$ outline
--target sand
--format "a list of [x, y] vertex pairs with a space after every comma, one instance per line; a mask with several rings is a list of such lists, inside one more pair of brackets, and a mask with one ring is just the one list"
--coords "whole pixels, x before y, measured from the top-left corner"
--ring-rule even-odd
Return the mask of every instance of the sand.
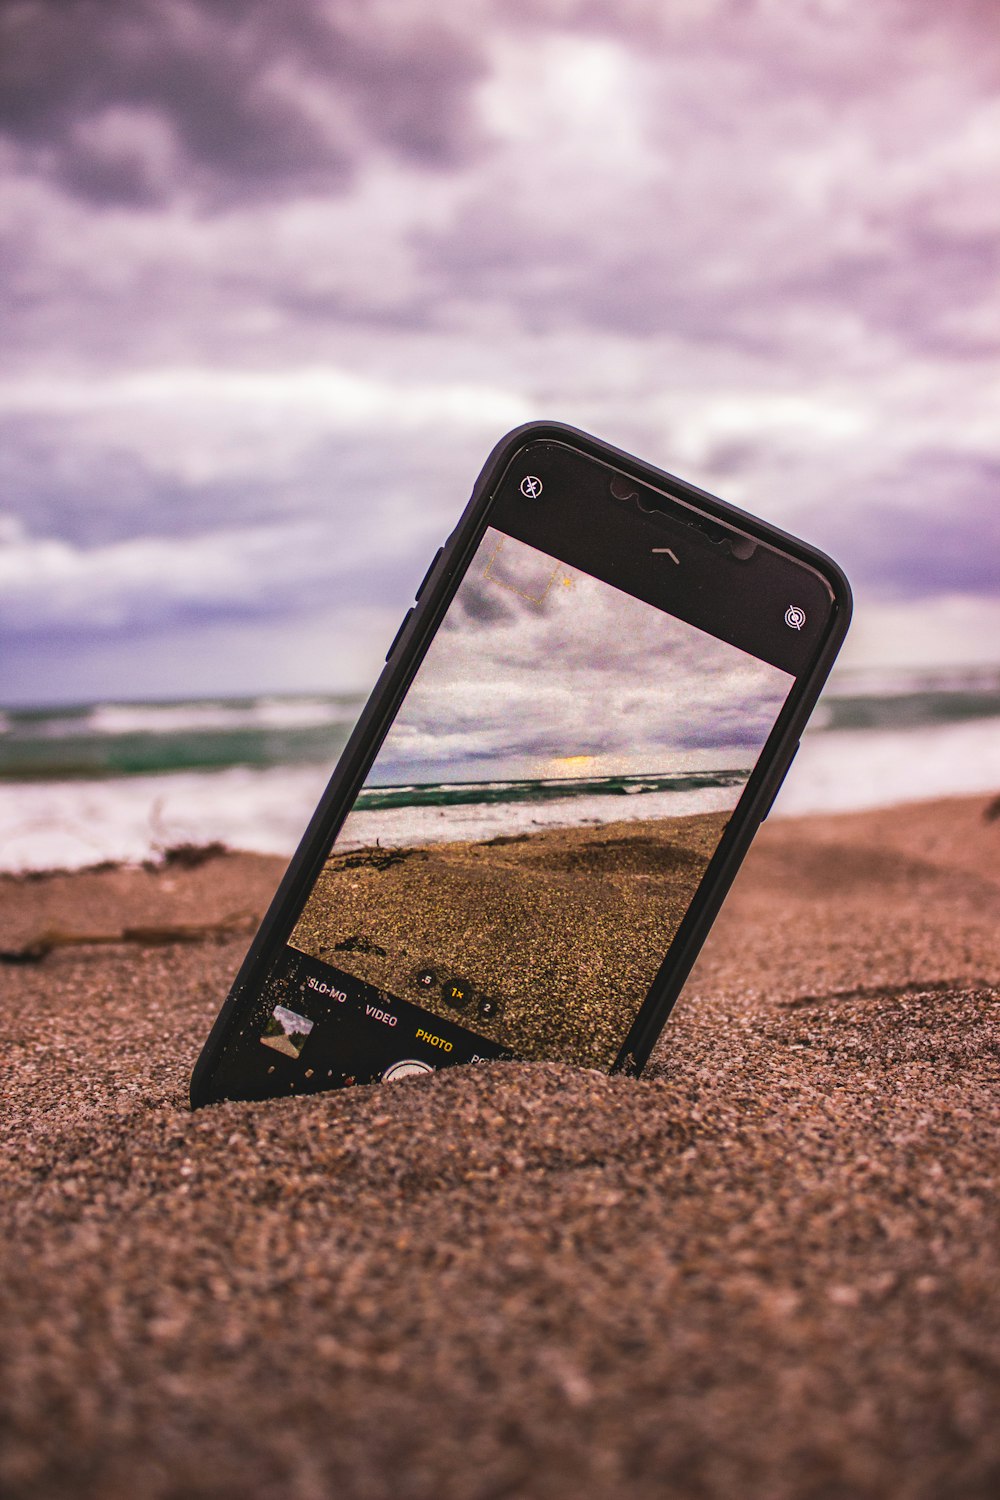
[[[463, 1024], [527, 1060], [558, 1060], [606, 1070], [612, 1067], [723, 833], [730, 814], [714, 813], [577, 828], [559, 827], [481, 842], [442, 842], [422, 847], [364, 849], [334, 856], [325, 866], [290, 939], [294, 947], [443, 1018]], [[446, 999], [455, 980], [472, 998], [460, 1012]], [[427, 992], [416, 981], [421, 972], [434, 974], [437, 987]], [[480, 996], [497, 1008], [491, 1017], [479, 1014]]]
[[[107, 872], [0, 884], [4, 949], [29, 944], [43, 931], [134, 935], [122, 944], [54, 947], [41, 961], [1, 969], [5, 1098], [0, 1295], [0, 1486], [8, 1497], [228, 1497], [435, 1500], [701, 1500], [993, 1500], [1000, 1487], [1000, 1225], [998, 1221], [1000, 825], [977, 799], [765, 826], [644, 1078], [635, 1081], [547, 1063], [497, 1064], [307, 1098], [186, 1110], [188, 1072], [247, 938], [210, 932], [214, 920], [245, 924], [264, 905], [280, 869], [274, 861], [228, 855], [192, 870]], [[152, 947], [151, 927], [202, 927], [187, 941]]]

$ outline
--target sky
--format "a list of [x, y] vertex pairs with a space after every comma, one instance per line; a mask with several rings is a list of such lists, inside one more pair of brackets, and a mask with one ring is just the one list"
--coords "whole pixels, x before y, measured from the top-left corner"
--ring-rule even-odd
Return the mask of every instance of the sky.
[[524, 543], [488, 530], [382, 747], [365, 785], [635, 775], [690, 770], [751, 770], [794, 680], [789, 674], [589, 575], [564, 566]]
[[846, 567], [859, 605], [844, 660], [852, 666], [937, 666], [1000, 661], [1000, 423], [1000, 33], [992, 0], [451, 0], [8, 0], [0, 9], [0, 244], [4, 360], [0, 372], [0, 703], [366, 688], [436, 547], [452, 527], [488, 450], [508, 428], [534, 417], [557, 418], [592, 431], [826, 548]]

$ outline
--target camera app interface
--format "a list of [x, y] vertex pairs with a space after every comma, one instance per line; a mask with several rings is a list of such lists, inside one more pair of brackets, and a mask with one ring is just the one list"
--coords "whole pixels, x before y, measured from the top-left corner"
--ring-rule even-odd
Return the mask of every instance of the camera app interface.
[[487, 531], [290, 936], [289, 946], [274, 965], [255, 1025], [256, 1056], [266, 1070], [287, 1069], [289, 1088], [325, 1087], [428, 1070], [443, 1063], [504, 1056], [564, 1060], [605, 1069], [612, 1066], [698, 886], [790, 687], [791, 675], [492, 528]]

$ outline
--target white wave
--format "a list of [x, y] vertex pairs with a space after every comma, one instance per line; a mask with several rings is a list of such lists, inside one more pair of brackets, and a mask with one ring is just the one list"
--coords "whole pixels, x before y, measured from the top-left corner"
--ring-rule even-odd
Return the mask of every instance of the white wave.
[[[516, 782], [474, 782], [470, 783], [446, 782], [447, 787], [450, 792], [459, 792], [487, 790], [491, 791], [508, 789], [521, 784]], [[404, 791], [413, 790], [413, 788], [402, 787], [390, 789]]]
[[258, 700], [253, 707], [251, 720], [246, 727], [285, 728], [307, 728], [352, 721], [360, 710], [363, 702], [351, 703], [317, 697], [300, 699], [268, 698]]
[[0, 868], [11, 870], [77, 868], [104, 860], [137, 861], [154, 856], [159, 848], [186, 842], [201, 844], [219, 840], [233, 848], [285, 855], [292, 853], [326, 784], [328, 771], [312, 767], [257, 769], [244, 768], [89, 781], [0, 784]]
[[809, 813], [857, 810], [949, 796], [972, 795], [1000, 790], [1000, 717], [911, 729], [841, 730], [805, 736], [770, 816], [790, 816]]
[[354, 716], [351, 708], [343, 703], [320, 698], [286, 699], [274, 698], [245, 703], [208, 702], [184, 704], [107, 704], [96, 706], [87, 716], [84, 727], [90, 733], [105, 735], [141, 733], [158, 734], [250, 729], [288, 729], [317, 727], [350, 721]]

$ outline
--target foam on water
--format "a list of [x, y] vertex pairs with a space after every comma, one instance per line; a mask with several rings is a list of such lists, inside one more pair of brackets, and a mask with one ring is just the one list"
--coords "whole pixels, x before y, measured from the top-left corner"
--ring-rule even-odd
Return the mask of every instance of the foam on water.
[[806, 734], [770, 816], [794, 816], [808, 813], [859, 810], [920, 800], [1000, 791], [1000, 717], [911, 729], [843, 730]]
[[153, 856], [163, 847], [186, 842], [198, 844], [219, 840], [234, 848], [285, 855], [292, 853], [328, 779], [328, 770], [314, 767], [280, 767], [261, 770], [236, 766], [222, 771], [79, 781], [0, 784], [0, 868], [8, 870], [78, 868], [105, 860], [139, 861]]
[[335, 722], [342, 716], [342, 709], [333, 701], [321, 698], [299, 699], [264, 698], [241, 703], [230, 702], [148, 705], [113, 704], [96, 706], [85, 718], [88, 732], [106, 735], [133, 734], [174, 734], [192, 731], [274, 728], [281, 729], [308, 728]]

